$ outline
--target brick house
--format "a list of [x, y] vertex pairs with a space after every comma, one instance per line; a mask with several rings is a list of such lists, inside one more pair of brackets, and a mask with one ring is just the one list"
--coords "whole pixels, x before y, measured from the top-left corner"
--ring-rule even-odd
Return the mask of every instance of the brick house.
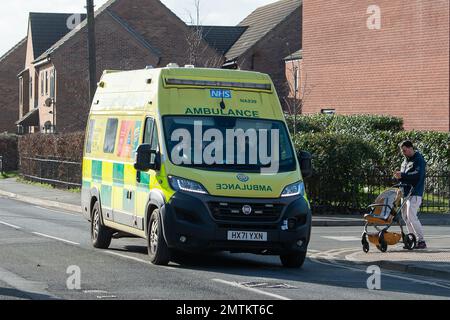
[[[40, 56], [64, 35], [71, 31], [68, 23], [74, 15], [70, 14], [48, 13], [29, 13], [28, 32], [26, 40], [25, 68], [18, 74], [19, 84], [19, 121], [16, 123], [20, 129], [26, 128], [26, 132], [31, 132], [40, 131], [39, 126], [42, 122], [42, 130], [52, 130], [53, 110], [44, 107], [46, 99], [55, 97], [56, 87], [56, 72], [54, 66], [50, 63], [37, 63], [36, 58]], [[81, 19], [83, 15], [78, 15]], [[19, 129], [19, 133], [24, 132]]]
[[289, 90], [288, 94], [285, 98], [286, 112], [291, 115], [297, 114], [301, 114], [301, 103], [304, 93], [306, 89], [301, 86], [301, 84], [306, 82], [301, 78], [302, 74], [303, 63], [302, 56], [302, 50], [300, 50], [290, 55], [284, 59], [285, 63], [286, 78]]
[[226, 53], [227, 64], [234, 64], [241, 69], [248, 70], [253, 70], [269, 74], [273, 80], [281, 100], [288, 96], [289, 92], [289, 87], [286, 80], [285, 63], [285, 57], [294, 53], [302, 48], [302, 0], [283, 0], [258, 8], [242, 21], [237, 26], [247, 28], [242, 35]]
[[17, 106], [19, 99], [19, 94], [17, 86], [17, 75], [23, 68], [25, 60], [27, 40], [25, 37], [0, 58], [0, 95], [2, 98], [0, 101], [0, 108], [2, 115], [0, 118], [0, 133], [4, 132], [8, 132], [12, 133], [16, 131], [15, 121], [17, 121], [19, 114]]
[[303, 29], [302, 72], [308, 76], [306, 86], [310, 89], [302, 111], [307, 114], [317, 113], [323, 110], [333, 110], [338, 114], [383, 114], [403, 117], [405, 129], [450, 131], [449, 83], [449, 0], [428, 1], [379, 0], [339, 1], [305, 0], [303, 7]]
[[[27, 59], [24, 70], [19, 74], [20, 99], [19, 112], [20, 119], [16, 124], [22, 127], [24, 132], [51, 132], [55, 126], [58, 132], [70, 132], [84, 130], [90, 105], [89, 101], [87, 37], [87, 24], [85, 20], [71, 30], [67, 29], [67, 19], [73, 19], [73, 15], [59, 16], [66, 25], [66, 30], [63, 23], [53, 21], [51, 28], [39, 26], [34, 21], [36, 16], [30, 15], [30, 19], [27, 43]], [[97, 80], [105, 69], [129, 70], [134, 69], [141, 69], [147, 66], [160, 67], [174, 61], [181, 65], [190, 63], [186, 54], [189, 50], [188, 36], [191, 29], [158, 0], [110, 0], [95, 12], [96, 29], [97, 67]], [[199, 60], [204, 62], [216, 60], [223, 63], [223, 57], [203, 40], [203, 45]], [[49, 24], [52, 14], [42, 14], [41, 18]], [[38, 32], [45, 33], [45, 37], [33, 37]], [[50, 32], [58, 29], [58, 34]], [[43, 38], [47, 40], [41, 44]]]

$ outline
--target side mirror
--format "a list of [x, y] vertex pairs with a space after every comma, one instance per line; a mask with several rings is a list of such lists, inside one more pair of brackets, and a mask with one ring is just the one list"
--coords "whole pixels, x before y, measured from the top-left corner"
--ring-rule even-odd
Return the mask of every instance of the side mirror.
[[158, 170], [160, 169], [159, 153], [157, 151], [152, 149], [150, 144], [143, 144], [138, 147], [136, 154], [136, 159], [134, 164], [134, 168], [139, 171]]
[[300, 165], [300, 167], [303, 178], [309, 178], [311, 177], [313, 173], [312, 160], [312, 155], [308, 152], [304, 151], [300, 151], [298, 154], [298, 158]]

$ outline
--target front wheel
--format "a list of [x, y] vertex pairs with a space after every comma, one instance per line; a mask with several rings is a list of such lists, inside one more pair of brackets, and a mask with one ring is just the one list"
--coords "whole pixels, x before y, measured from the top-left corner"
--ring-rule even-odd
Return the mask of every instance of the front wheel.
[[306, 256], [306, 251], [302, 252], [298, 252], [282, 255], [280, 255], [280, 259], [283, 266], [287, 268], [301, 268], [304, 263]]
[[147, 238], [148, 246], [148, 253], [150, 257], [151, 262], [156, 265], [167, 265], [170, 260], [170, 251], [164, 238], [162, 231], [162, 225], [159, 212], [159, 209], [155, 209], [152, 213], [150, 219], [148, 227], [148, 234]]
[[92, 210], [91, 227], [91, 237], [92, 243], [95, 248], [103, 249], [107, 249], [111, 243], [112, 235], [113, 234], [112, 230], [102, 224], [101, 215], [100, 205], [97, 200], [94, 205]]
[[410, 233], [411, 234], [407, 234], [404, 238], [404, 243], [405, 247], [409, 250], [413, 250], [416, 246], [417, 240], [416, 241], [416, 236], [414, 234]]

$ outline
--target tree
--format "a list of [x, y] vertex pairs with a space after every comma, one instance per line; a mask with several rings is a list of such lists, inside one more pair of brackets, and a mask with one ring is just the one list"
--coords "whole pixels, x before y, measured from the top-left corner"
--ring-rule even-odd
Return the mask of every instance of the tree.
[[220, 54], [212, 54], [210, 51], [214, 50], [205, 42], [204, 37], [204, 29], [200, 21], [200, 6], [201, 0], [194, 0], [195, 11], [195, 19], [190, 12], [189, 15], [189, 23], [191, 27], [188, 32], [186, 36], [186, 41], [188, 49], [187, 52], [188, 57], [187, 58], [189, 64], [196, 66], [214, 68], [218, 68], [222, 66], [224, 59]]
[[[286, 81], [286, 88], [283, 100], [287, 108], [287, 112], [289, 116], [293, 117], [293, 134], [297, 134], [297, 119], [300, 114], [302, 114], [304, 104], [306, 100], [313, 88], [308, 83], [307, 73], [302, 62], [302, 56], [297, 59], [292, 58], [287, 64]], [[289, 49], [289, 44], [287, 44], [289, 56], [293, 57], [293, 52]]]

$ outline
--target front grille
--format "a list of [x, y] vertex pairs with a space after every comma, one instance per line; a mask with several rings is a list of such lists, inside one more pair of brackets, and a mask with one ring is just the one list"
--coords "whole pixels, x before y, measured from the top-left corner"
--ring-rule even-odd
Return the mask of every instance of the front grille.
[[[218, 202], [209, 202], [209, 208], [213, 216], [216, 220], [225, 221], [242, 221], [273, 222], [278, 221], [281, 215], [284, 205], [282, 204], [247, 203]], [[243, 211], [243, 205], [249, 205], [252, 209], [250, 214], [246, 215]]]
[[[218, 227], [222, 229], [235, 230], [251, 230], [255, 229], [255, 225], [253, 224], [240, 224], [232, 223], [234, 224], [224, 223], [220, 223], [219, 222]], [[276, 230], [280, 227], [276, 224], [258, 224], [256, 228], [259, 230], [257, 231], [266, 230]]]

